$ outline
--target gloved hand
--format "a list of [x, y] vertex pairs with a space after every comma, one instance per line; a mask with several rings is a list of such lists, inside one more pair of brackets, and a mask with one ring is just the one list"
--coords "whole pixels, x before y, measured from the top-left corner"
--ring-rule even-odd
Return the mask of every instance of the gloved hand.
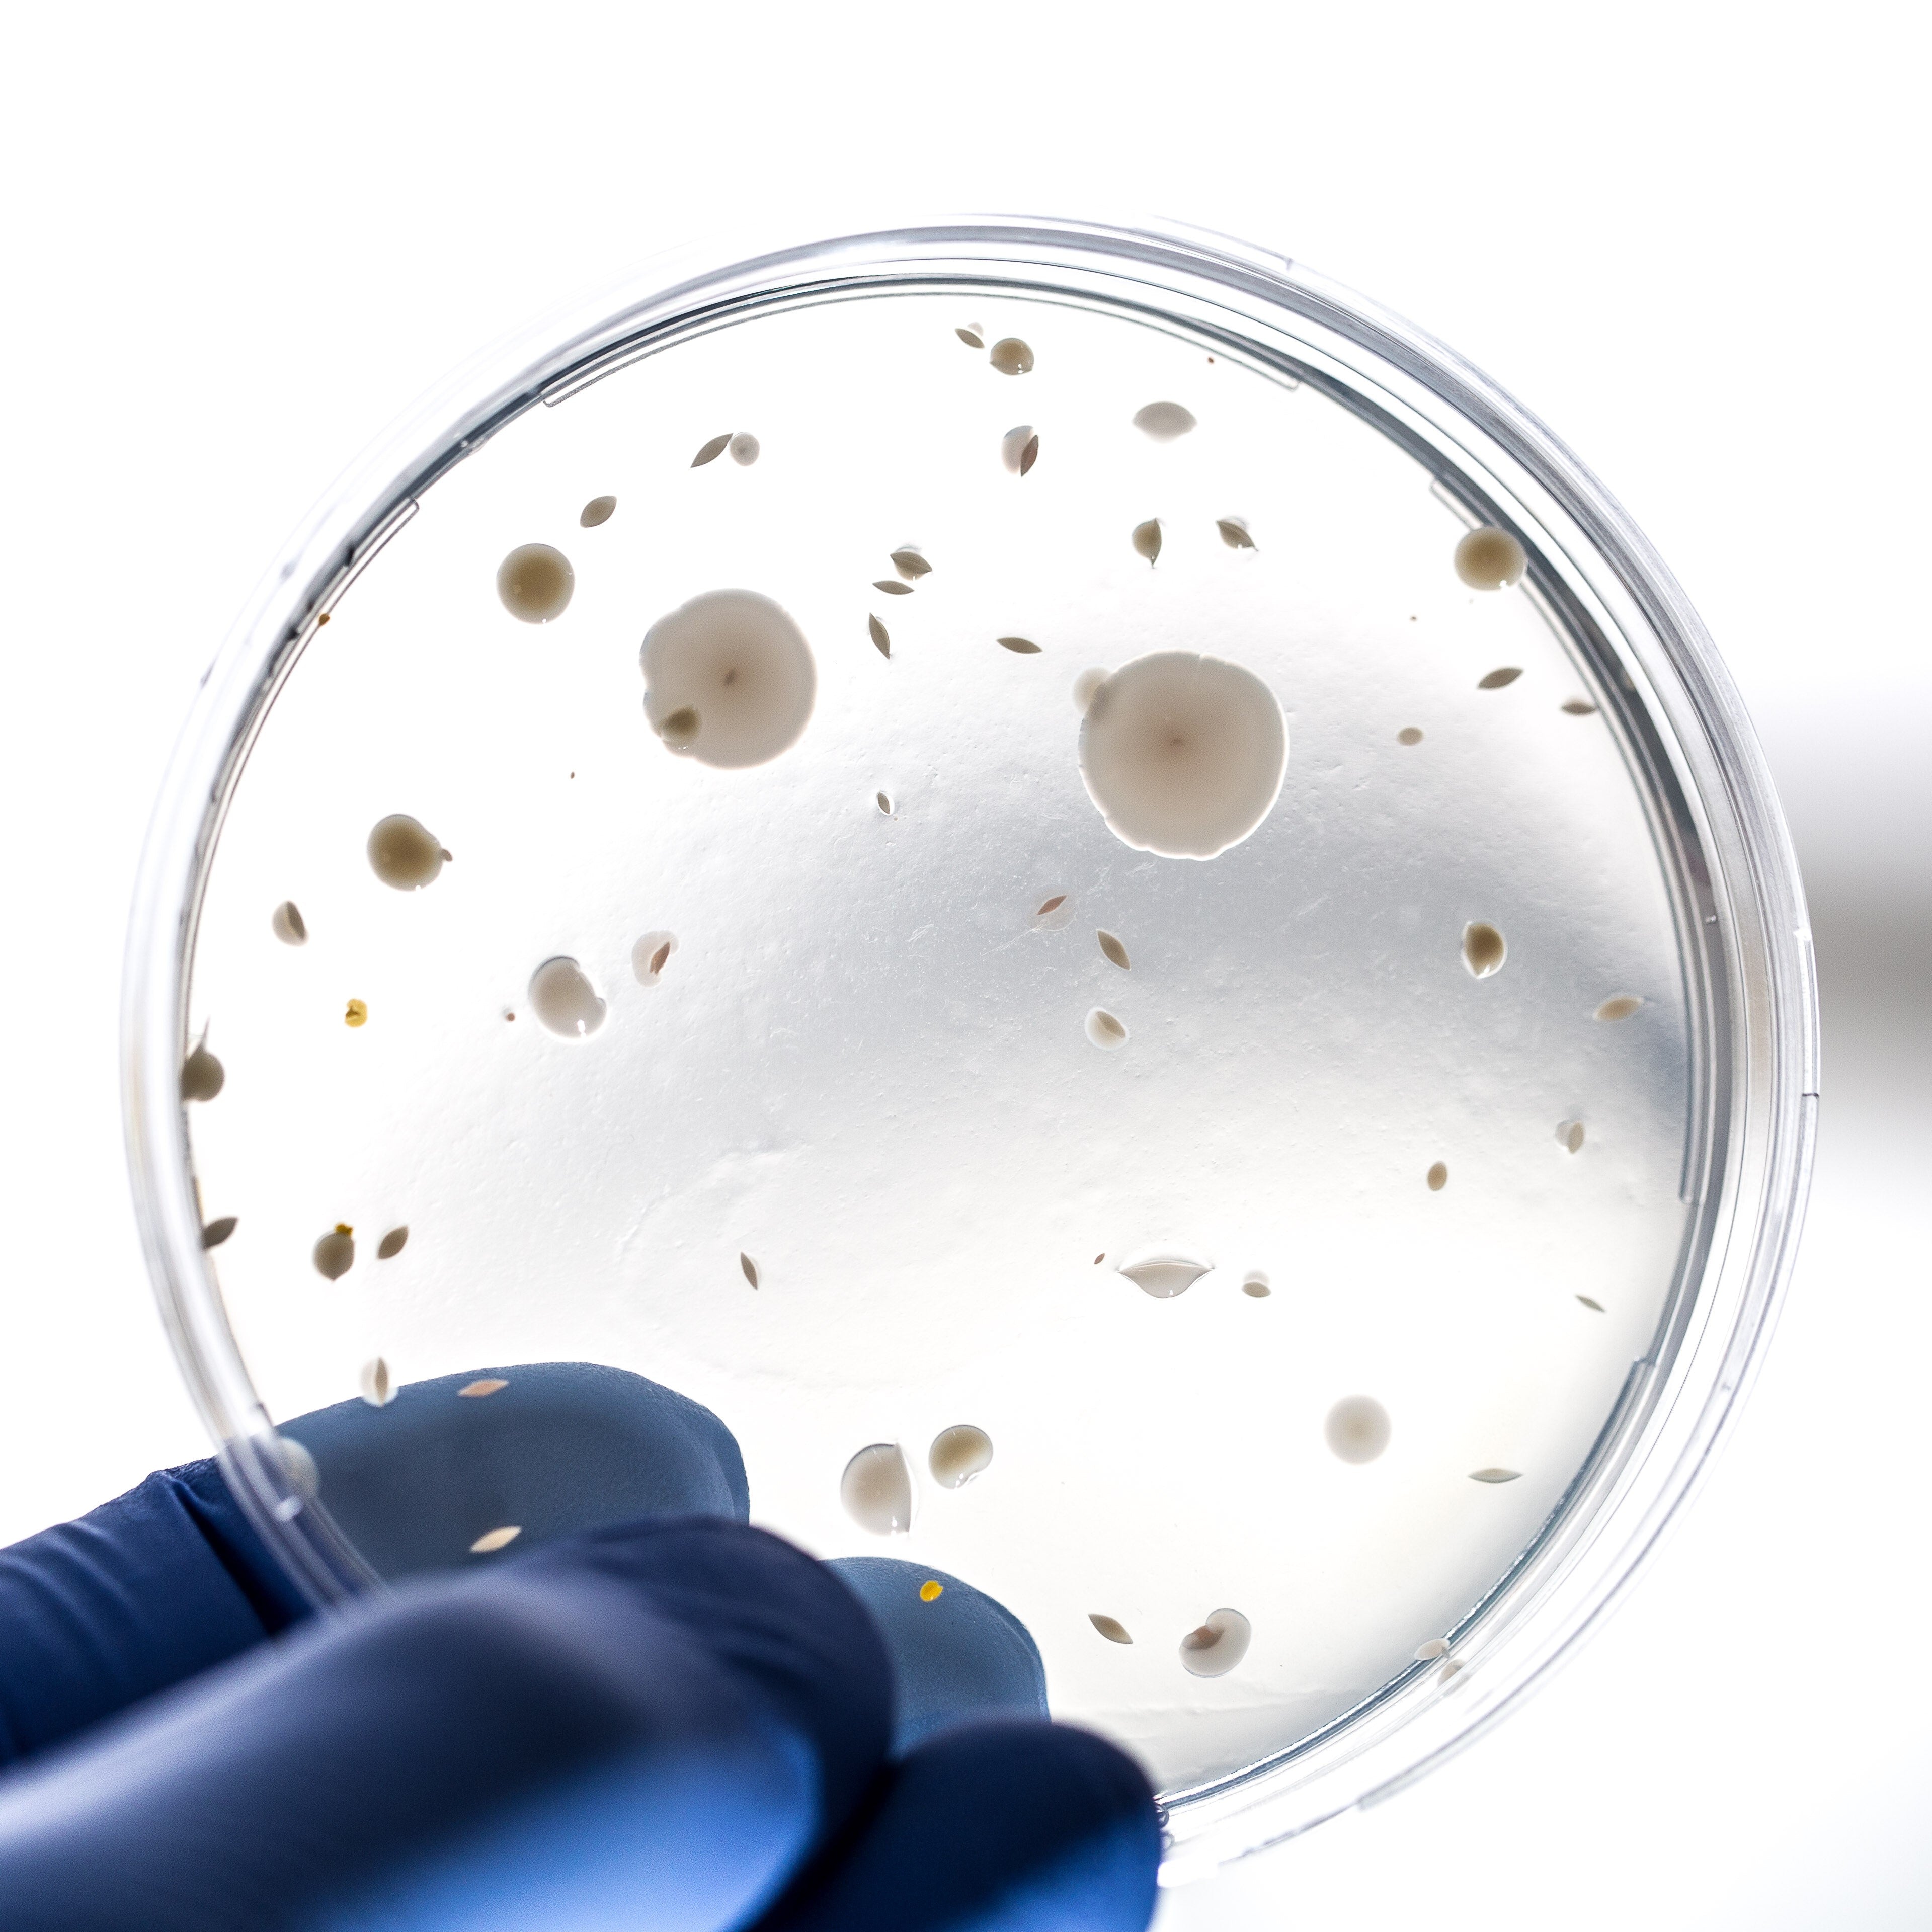
[[[948, 1579], [964, 1618], [1006, 1646], [989, 1665], [983, 1640], [932, 1665], [891, 1638], [919, 1721], [894, 1724], [894, 1668], [880, 1624], [835, 1570], [736, 1520], [742, 1505], [572, 1532], [554, 1456], [586, 1430], [575, 1370], [503, 1372], [564, 1393], [526, 1411], [508, 1502], [552, 1510], [554, 1540], [420, 1575], [340, 1612], [311, 1617], [209, 1462], [162, 1473], [88, 1516], [0, 1553], [0, 1926], [14, 1932], [542, 1932], [589, 1928], [672, 1932], [755, 1926], [762, 1932], [1140, 1932], [1151, 1914], [1159, 1835], [1150, 1793], [1136, 1767], [1102, 1740], [1030, 1717], [949, 1714], [946, 1700], [1009, 1704], [1016, 1620]], [[406, 1444], [398, 1468], [419, 1467], [424, 1444], [486, 1427], [471, 1403], [443, 1409], [428, 1392], [388, 1438], [352, 1405], [287, 1426], [318, 1448], [325, 1501], [339, 1484], [353, 1515], [358, 1444]], [[719, 1438], [657, 1502], [728, 1492], [735, 1446], [713, 1417], [635, 1377], [644, 1441], [664, 1465], [666, 1398], [688, 1449], [694, 1414]], [[361, 1507], [396, 1510], [397, 1482], [374, 1483], [364, 1468]], [[851, 1580], [874, 1599], [896, 1568], [868, 1558]], [[429, 1486], [410, 1507], [450, 1508], [450, 1492]], [[466, 1471], [490, 1459], [458, 1441]], [[543, 1417], [570, 1410], [562, 1435]]]

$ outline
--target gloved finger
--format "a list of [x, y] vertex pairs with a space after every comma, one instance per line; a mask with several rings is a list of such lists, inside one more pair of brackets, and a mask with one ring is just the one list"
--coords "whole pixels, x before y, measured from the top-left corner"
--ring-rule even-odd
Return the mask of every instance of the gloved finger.
[[1048, 1716], [1044, 1666], [1034, 1640], [1019, 1618], [997, 1600], [950, 1574], [896, 1558], [866, 1556], [830, 1558], [826, 1564], [865, 1604], [880, 1630], [891, 1663], [896, 1690], [892, 1755], [902, 1756], [920, 1742], [955, 1724], [995, 1715]]
[[674, 1520], [576, 1538], [463, 1580], [427, 1580], [298, 1632], [0, 1782], [0, 1923], [16, 1932], [474, 1932], [625, 1928], [627, 1932], [700, 1932], [742, 1923], [770, 1900], [875, 1776], [888, 1736], [890, 1685], [884, 1649], [862, 1608], [825, 1569], [768, 1534], [718, 1521]]
[[[747, 1516], [744, 1468], [735, 1439], [711, 1412], [644, 1378], [592, 1364], [554, 1364], [469, 1372], [404, 1387], [381, 1408], [358, 1400], [294, 1420], [282, 1431], [320, 1470], [319, 1502], [388, 1578], [435, 1568], [475, 1567], [472, 1544], [490, 1530], [516, 1528], [518, 1548], [587, 1526], [656, 1514]], [[83, 1518], [0, 1550], [0, 1766], [15, 1762], [231, 1658], [302, 1619], [312, 1606], [260, 1540], [212, 1460], [160, 1473]]]
[[387, 1581], [430, 1570], [474, 1568], [473, 1544], [478, 1538], [513, 1528], [519, 1548], [600, 1526], [658, 1515], [712, 1515], [746, 1522], [749, 1504], [742, 1458], [735, 1438], [712, 1412], [670, 1389], [624, 1370], [589, 1363], [548, 1363], [464, 1371], [402, 1386], [383, 1406], [354, 1399], [282, 1424], [279, 1432], [312, 1457], [320, 1505]]
[[952, 1728], [920, 1745], [887, 1772], [865, 1812], [812, 1865], [758, 1926], [757, 1932], [1144, 1932], [1154, 1911], [1160, 1839], [1153, 1795], [1142, 1772], [1124, 1754], [1090, 1733], [1034, 1720], [997, 1718]]
[[212, 1460], [152, 1474], [135, 1489], [88, 1514], [0, 1552], [0, 1766], [9, 1765], [57, 1743], [126, 1707], [222, 1663], [301, 1619], [310, 1606], [257, 1537]]

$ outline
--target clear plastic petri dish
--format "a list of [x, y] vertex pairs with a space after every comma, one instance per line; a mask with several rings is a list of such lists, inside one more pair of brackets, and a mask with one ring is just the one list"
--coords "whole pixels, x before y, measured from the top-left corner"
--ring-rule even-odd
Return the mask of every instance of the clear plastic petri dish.
[[[1601, 485], [1534, 419], [1438, 344], [1276, 254], [1186, 230], [976, 218], [679, 260], [473, 364], [383, 441], [299, 532], [208, 672], [160, 800], [133, 914], [124, 1016], [130, 1160], [149, 1264], [182, 1364], [245, 1504], [319, 1602], [634, 1508], [641, 1478], [595, 1430], [520, 1515], [473, 1477], [514, 1436], [514, 1394], [568, 1372], [716, 1418], [741, 1457], [751, 1517], [822, 1555], [1003, 1605], [1036, 1654], [1050, 1708], [1134, 1751], [1162, 1790], [1170, 1880], [1392, 1792], [1504, 1711], [1609, 1606], [1695, 1483], [1760, 1352], [1800, 1223], [1816, 1094], [1815, 1008], [1802, 891], [1763, 766], [1733, 688], [1679, 588]], [[472, 1450], [426, 1455], [400, 1419], [458, 1412]]]

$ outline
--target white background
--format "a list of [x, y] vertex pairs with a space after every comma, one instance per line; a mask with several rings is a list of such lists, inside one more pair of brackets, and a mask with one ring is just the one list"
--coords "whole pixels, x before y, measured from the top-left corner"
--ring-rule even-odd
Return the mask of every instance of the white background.
[[1825, 1104], [1811, 1228], [1777, 1348], [1718, 1472], [1630, 1604], [1564, 1676], [1504, 1728], [1409, 1794], [1166, 1900], [1162, 1932], [1300, 1924], [1432, 1928], [1881, 1928], [1932, 1923], [1932, 1748], [1922, 1380], [1931, 1336], [1932, 670], [1927, 655], [1924, 26], [1904, 6], [1163, 6], [794, 4], [766, 7], [101, 7], [16, 12], [0, 41], [4, 632], [5, 1138], [0, 1535], [23, 1534], [204, 1448], [153, 1316], [128, 1209], [117, 1110], [114, 1037], [122, 921], [148, 802], [200, 670], [299, 513], [388, 418], [469, 350], [667, 242], [774, 217], [809, 233], [867, 206], [1173, 215], [1277, 246], [1401, 310], [1462, 350], [1554, 424], [1634, 511], [1688, 586], [1739, 676], [1778, 773], [1812, 891], [1826, 1007]]

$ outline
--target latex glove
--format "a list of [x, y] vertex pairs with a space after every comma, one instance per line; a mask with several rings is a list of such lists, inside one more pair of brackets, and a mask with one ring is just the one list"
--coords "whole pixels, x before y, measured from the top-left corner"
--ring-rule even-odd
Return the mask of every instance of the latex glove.
[[14, 1768], [0, 1778], [0, 1923], [9, 1931], [367, 1932], [613, 1927], [654, 1932], [756, 1925], [763, 1931], [1138, 1932], [1150, 1916], [1159, 1836], [1150, 1792], [1130, 1761], [1096, 1738], [1030, 1719], [997, 1718], [941, 1729], [891, 1760], [892, 1672], [878, 1625], [837, 1575], [772, 1536], [718, 1518], [662, 1518], [559, 1539], [472, 1574], [429, 1574], [338, 1615], [310, 1619], [210, 1463], [160, 1474], [90, 1516], [0, 1552], [0, 1720]]

